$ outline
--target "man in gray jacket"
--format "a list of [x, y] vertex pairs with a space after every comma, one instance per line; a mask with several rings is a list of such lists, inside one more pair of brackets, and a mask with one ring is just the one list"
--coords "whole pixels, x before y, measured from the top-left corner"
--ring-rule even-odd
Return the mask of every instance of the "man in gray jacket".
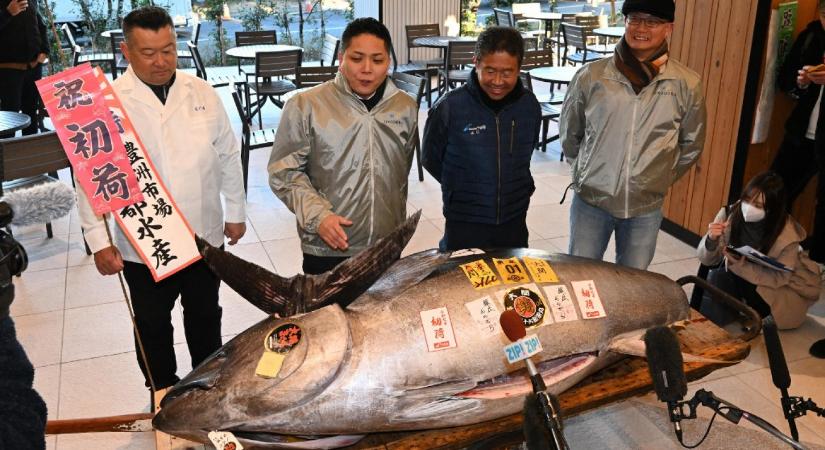
[[668, 60], [667, 38], [672, 34], [675, 6], [672, 0], [625, 0], [622, 10], [626, 23], [626, 30], [613, 56], [586, 65], [576, 73], [569, 87], [562, 109], [559, 125], [561, 146], [572, 167], [572, 183], [575, 193], [570, 213], [569, 254], [602, 260], [611, 235], [616, 232], [616, 263], [645, 270], [652, 260], [662, 216], [662, 205], [667, 191], [697, 160], [703, 148], [706, 116], [700, 76], [675, 60]]
[[391, 37], [385, 26], [373, 18], [361, 18], [349, 23], [342, 36], [342, 49], [339, 56], [340, 70], [335, 79], [296, 95], [285, 104], [268, 166], [270, 188], [296, 216], [303, 254], [303, 272], [309, 274], [323, 273], [388, 234], [405, 219], [408, 178], [417, 128], [418, 109], [414, 100], [393, 85], [387, 77], [390, 60]]

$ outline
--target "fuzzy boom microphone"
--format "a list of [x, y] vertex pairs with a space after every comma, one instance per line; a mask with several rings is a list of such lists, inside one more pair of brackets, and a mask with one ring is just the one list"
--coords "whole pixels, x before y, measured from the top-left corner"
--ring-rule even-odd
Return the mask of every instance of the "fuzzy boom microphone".
[[[11, 210], [11, 224], [19, 226], [47, 223], [67, 215], [75, 205], [75, 194], [71, 187], [64, 183], [55, 181], [42, 183], [32, 187], [10, 191], [5, 194], [0, 201], [5, 202]], [[0, 216], [4, 216], [6, 212], [1, 210]]]

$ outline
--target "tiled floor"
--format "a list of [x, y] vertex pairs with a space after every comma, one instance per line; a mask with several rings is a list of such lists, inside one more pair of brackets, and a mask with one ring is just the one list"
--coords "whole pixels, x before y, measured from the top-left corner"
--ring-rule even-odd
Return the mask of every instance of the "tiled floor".
[[[47, 402], [50, 420], [135, 413], [148, 410], [148, 396], [135, 360], [130, 323], [117, 278], [99, 276], [90, 257], [84, 254], [76, 212], [54, 223], [55, 237], [47, 240], [42, 226], [14, 230], [30, 255], [29, 269], [16, 281], [17, 297], [11, 308], [19, 336], [36, 368], [35, 386]], [[286, 277], [300, 271], [300, 250], [293, 216], [266, 186], [265, 166], [270, 152], [260, 149], [251, 154], [248, 233], [231, 251]], [[562, 253], [567, 248], [569, 200], [561, 206], [558, 202], [569, 180], [566, 163], [559, 162], [559, 148], [556, 142], [548, 153], [535, 152], [532, 166], [537, 188], [527, 217], [531, 247]], [[753, 342], [753, 348], [747, 360], [691, 384], [691, 391], [704, 387], [775, 424], [787, 432], [787, 424], [782, 420], [778, 392], [771, 382], [761, 338]], [[825, 407], [825, 360], [812, 359], [806, 351], [812, 342], [825, 336], [825, 302], [818, 302], [801, 328], [781, 334], [793, 379], [791, 394], [812, 397]], [[419, 183], [415, 169], [410, 174], [408, 211], [423, 209], [423, 217], [405, 255], [436, 246], [443, 229], [439, 185], [429, 176]], [[150, 433], [110, 433], [100, 434], [48, 436], [48, 449], [154, 449]], [[692, 248], [661, 232], [651, 270], [674, 278], [695, 273], [698, 264]], [[652, 404], [666, 413], [652, 394], [609, 411], [612, 423], [628, 425], [626, 445], [652, 448], [677, 444], [658, 435], [646, 440], [646, 428], [632, 426], [640, 410], [635, 404]], [[265, 316], [225, 286], [221, 291], [224, 310], [223, 329], [225, 341]], [[825, 418], [806, 417], [799, 421], [800, 435], [804, 441], [825, 445]], [[190, 368], [182, 330], [180, 309], [174, 315], [180, 376]], [[606, 421], [604, 413], [577, 417], [575, 426], [587, 430], [587, 420], [596, 426]], [[270, 106], [264, 125], [276, 126], [279, 113]], [[220, 91], [227, 107], [232, 105], [226, 89]], [[227, 108], [237, 130], [239, 125], [233, 108]], [[686, 435], [687, 442], [695, 442], [699, 436]], [[426, 120], [426, 112], [422, 110], [421, 121]], [[614, 256], [611, 248], [606, 258]]]

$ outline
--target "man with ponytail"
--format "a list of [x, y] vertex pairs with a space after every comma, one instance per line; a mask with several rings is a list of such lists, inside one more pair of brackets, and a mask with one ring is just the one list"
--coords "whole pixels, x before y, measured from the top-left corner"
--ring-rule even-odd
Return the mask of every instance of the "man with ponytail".
[[697, 160], [704, 146], [706, 112], [700, 78], [695, 72], [669, 57], [667, 40], [673, 31], [675, 5], [672, 0], [626, 0], [622, 8], [627, 30], [612, 56], [586, 65], [577, 72], [570, 85], [562, 109], [559, 125], [561, 146], [572, 168], [572, 186], [575, 192], [571, 209], [569, 254], [597, 259], [602, 259], [611, 235], [616, 234], [616, 263], [645, 270], [652, 260], [662, 216], [662, 205], [667, 191]]

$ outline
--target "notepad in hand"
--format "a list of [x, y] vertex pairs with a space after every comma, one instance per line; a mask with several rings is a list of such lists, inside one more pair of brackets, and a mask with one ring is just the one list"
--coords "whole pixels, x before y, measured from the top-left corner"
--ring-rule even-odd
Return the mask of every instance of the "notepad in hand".
[[787, 272], [792, 272], [795, 270], [787, 266], [775, 259], [768, 256], [749, 246], [743, 246], [736, 248], [728, 244], [727, 249], [728, 251], [744, 257], [749, 261], [771, 269]]

